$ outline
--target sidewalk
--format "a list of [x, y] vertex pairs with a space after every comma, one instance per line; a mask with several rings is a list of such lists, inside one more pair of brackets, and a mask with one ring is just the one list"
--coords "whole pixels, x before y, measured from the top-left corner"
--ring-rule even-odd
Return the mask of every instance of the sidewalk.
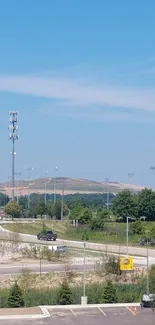
[[47, 310], [42, 307], [30, 307], [28, 308], [1, 308], [0, 311], [0, 320], [5, 319], [30, 319], [44, 318], [49, 316], [49, 314]]

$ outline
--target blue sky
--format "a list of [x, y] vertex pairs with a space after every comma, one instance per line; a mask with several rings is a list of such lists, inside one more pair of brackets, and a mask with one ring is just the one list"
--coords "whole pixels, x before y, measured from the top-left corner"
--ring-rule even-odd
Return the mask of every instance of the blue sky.
[[133, 183], [151, 186], [155, 185], [155, 174], [149, 171], [148, 167], [155, 164], [155, 143], [154, 139], [155, 107], [155, 24], [154, 16], [155, 6], [154, 0], [132, 0], [128, 1], [120, 0], [59, 0], [53, 1], [29, 0], [25, 1], [17, 0], [0, 0], [0, 59], [1, 155], [0, 180], [6, 180], [11, 172], [11, 144], [8, 140], [7, 134], [8, 120], [8, 110], [15, 110], [19, 112], [20, 123], [19, 140], [16, 144], [16, 171], [24, 173], [22, 177], [26, 179], [25, 166], [34, 166], [33, 178], [43, 176], [46, 169], [52, 177], [55, 166], [59, 167], [58, 176], [63, 176], [87, 178], [94, 180], [102, 180], [109, 175], [112, 181], [128, 182], [128, 172], [135, 172]]

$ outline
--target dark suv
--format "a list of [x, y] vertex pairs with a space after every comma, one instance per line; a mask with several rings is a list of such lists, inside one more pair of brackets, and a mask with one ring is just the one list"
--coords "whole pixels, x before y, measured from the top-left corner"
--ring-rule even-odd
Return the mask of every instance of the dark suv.
[[50, 240], [56, 241], [57, 237], [57, 234], [54, 234], [52, 230], [51, 231], [41, 232], [37, 235], [37, 239], [40, 240], [41, 240], [52, 241]]
[[142, 246], [148, 245], [155, 246], [155, 240], [153, 239], [147, 238], [143, 238], [145, 239], [141, 239], [140, 244]]

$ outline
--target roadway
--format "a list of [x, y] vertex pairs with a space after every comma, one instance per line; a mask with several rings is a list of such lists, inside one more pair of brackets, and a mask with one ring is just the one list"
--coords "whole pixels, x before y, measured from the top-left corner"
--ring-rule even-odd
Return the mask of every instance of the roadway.
[[[37, 237], [33, 235], [23, 234], [17, 234], [17, 236], [18, 237], [14, 239], [20, 242], [32, 243], [42, 245], [65, 245], [72, 248], [77, 249], [83, 249], [83, 242], [77, 241], [65, 240], [59, 239], [58, 238], [56, 242], [52, 242], [38, 241]], [[103, 244], [94, 243], [86, 242], [86, 250], [91, 251], [102, 252], [106, 252], [109, 254], [120, 254], [125, 255], [127, 250], [125, 245]], [[145, 247], [139, 247], [129, 246], [128, 249], [128, 254], [134, 257], [134, 265], [137, 266], [142, 267], [147, 265], [146, 257], [147, 255], [147, 248]], [[6, 230], [0, 226], [0, 239], [4, 239], [6, 240], [11, 238], [13, 241], [13, 236], [16, 235], [15, 233], [12, 233]], [[149, 259], [149, 265], [155, 264], [155, 250], [150, 248], [148, 251]]]
[[[38, 273], [61, 272], [67, 272], [65, 264], [50, 264], [46, 265], [42, 264], [40, 265], [38, 260], [38, 263], [34, 265], [34, 264], [13, 265], [1, 265], [0, 268], [0, 275], [6, 275], [21, 274], [27, 271], [33, 273]], [[83, 265], [79, 264], [77, 265], [73, 265], [69, 266], [69, 271], [72, 271], [77, 272], [83, 270]], [[86, 271], [94, 270], [94, 264], [86, 264], [85, 267]]]
[[[108, 253], [126, 254], [127, 249], [125, 245], [107, 244], [103, 244], [88, 242], [86, 242], [86, 248], [90, 250], [94, 250], [102, 252], [105, 251], [110, 252]], [[21, 242], [22, 242], [46, 245], [49, 245], [49, 242], [42, 241], [38, 241], [37, 237], [33, 235], [23, 234], [18, 234], [18, 238], [15, 239]], [[57, 241], [55, 242], [50, 242], [50, 245], [65, 245], [69, 247], [82, 249], [83, 247], [83, 242], [79, 241], [73, 241], [69, 240], [57, 239]], [[132, 256], [141, 256], [146, 257], [147, 255], [147, 248], [145, 247], [141, 247], [129, 246], [128, 249], [128, 254]], [[0, 226], [0, 239], [8, 239], [11, 237], [10, 232], [5, 230], [5, 229]], [[155, 258], [155, 249], [154, 249], [149, 248], [149, 257], [151, 257]]]

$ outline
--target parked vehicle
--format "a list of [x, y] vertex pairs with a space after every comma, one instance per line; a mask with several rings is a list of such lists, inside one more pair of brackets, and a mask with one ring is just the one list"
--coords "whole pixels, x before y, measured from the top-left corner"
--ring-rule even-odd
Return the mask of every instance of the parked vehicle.
[[49, 231], [41, 232], [37, 235], [37, 239], [40, 240], [41, 240], [52, 241], [50, 240], [56, 241], [57, 237], [57, 234], [54, 234], [52, 230]]
[[141, 307], [146, 307], [148, 308], [155, 307], [155, 294], [148, 294], [150, 295], [144, 294], [141, 301]]
[[155, 246], [155, 240], [153, 239], [148, 238], [144, 238], [143, 240], [142, 238], [139, 244], [142, 246], [148, 245]]

